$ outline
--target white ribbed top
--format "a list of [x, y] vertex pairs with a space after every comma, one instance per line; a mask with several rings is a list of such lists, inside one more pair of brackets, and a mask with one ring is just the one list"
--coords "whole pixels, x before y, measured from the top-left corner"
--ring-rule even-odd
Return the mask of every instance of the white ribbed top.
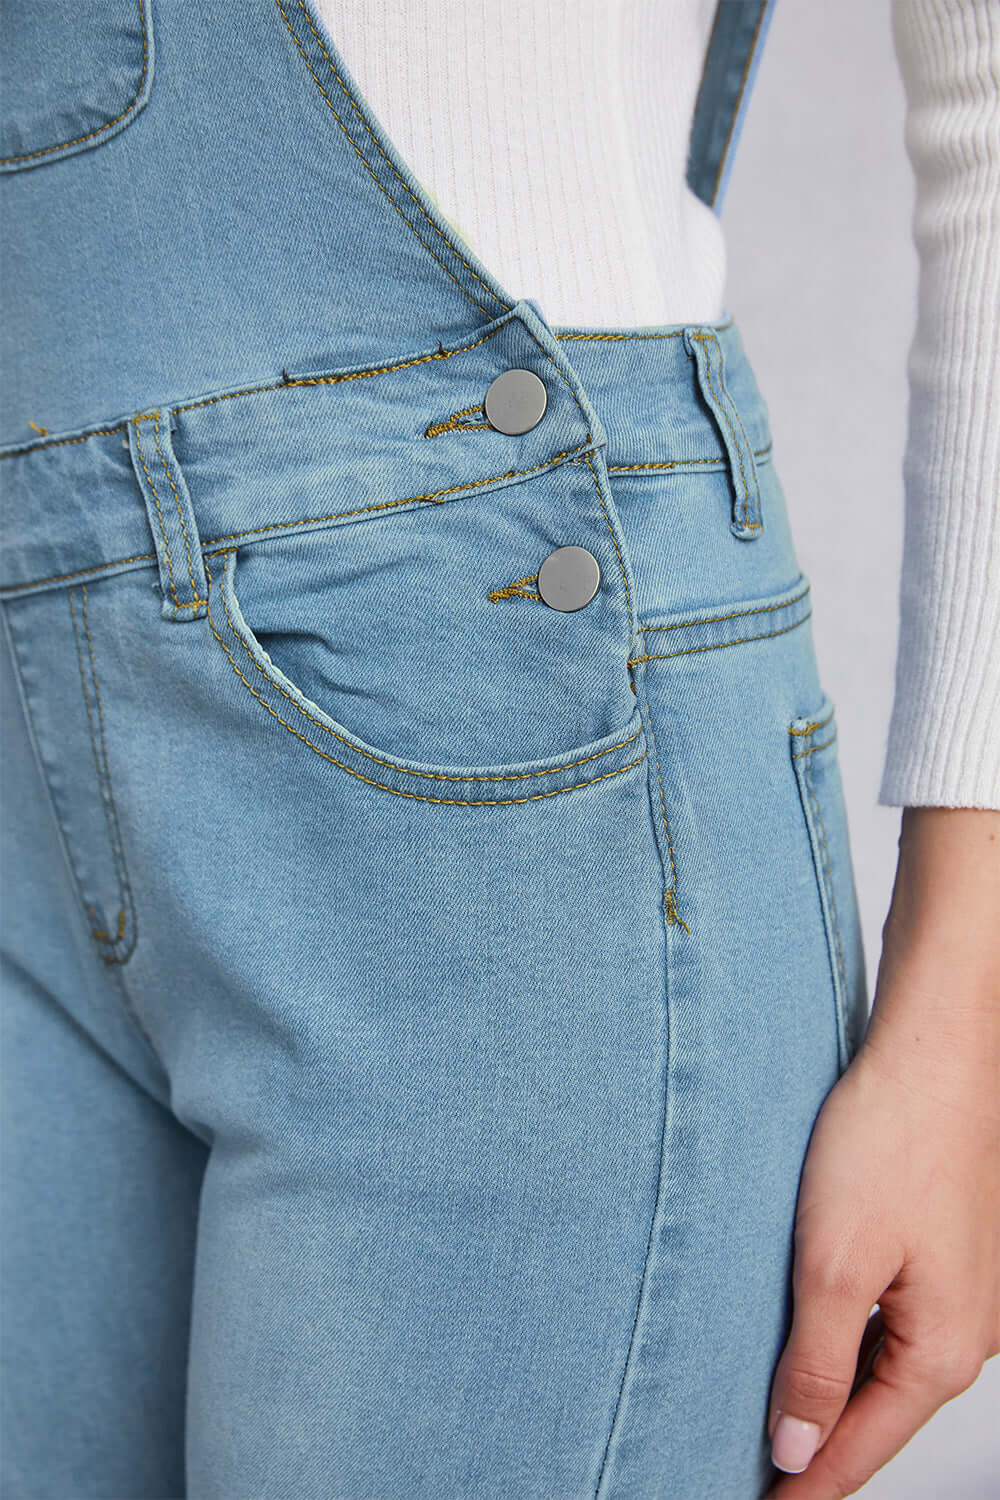
[[906, 502], [896, 685], [879, 802], [1000, 807], [1000, 9], [995, 0], [893, 0], [894, 36], [907, 96], [906, 141], [918, 184], [913, 228], [919, 253], [919, 315], [909, 360], [910, 410], [904, 469]]
[[[716, 0], [509, 0], [486, 8], [467, 0], [315, 0], [315, 8], [386, 133], [457, 231], [514, 295], [535, 298], [550, 324], [607, 327], [718, 320], [724, 308], [726, 258], [720, 220], [686, 188], [688, 135]], [[892, 0], [894, 38], [907, 96], [906, 141], [916, 174], [915, 234], [920, 260], [920, 310], [910, 361], [910, 427], [904, 463], [905, 527], [895, 691], [879, 799], [880, 804], [1000, 807], [1000, 6], [996, 0]]]

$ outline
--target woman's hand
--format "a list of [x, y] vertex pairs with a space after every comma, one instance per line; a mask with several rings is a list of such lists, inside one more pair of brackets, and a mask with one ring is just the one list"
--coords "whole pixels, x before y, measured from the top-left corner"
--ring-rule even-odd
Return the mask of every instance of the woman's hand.
[[857, 1491], [944, 1404], [974, 1383], [986, 1359], [1000, 1353], [1000, 811], [906, 807], [901, 822], [899, 858], [868, 1032], [853, 1062], [825, 1100], [812, 1133], [800, 1184], [796, 1216], [792, 1327], [772, 1384], [769, 1424], [774, 1462], [791, 1473], [777, 1481], [766, 1500], [838, 1500]]

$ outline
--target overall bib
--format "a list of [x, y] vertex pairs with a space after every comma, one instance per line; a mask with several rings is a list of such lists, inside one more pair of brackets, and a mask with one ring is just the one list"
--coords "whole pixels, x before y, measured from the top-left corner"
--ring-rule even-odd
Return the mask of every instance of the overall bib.
[[[4, 1475], [7, 1496], [346, 1500], [753, 1500], [773, 1479], [765, 1424], [771, 1379], [789, 1327], [797, 1181], [819, 1105], [858, 1049], [867, 1013], [864, 959], [831, 702], [822, 685], [765, 406], [734, 322], [621, 330], [556, 327], [477, 260], [388, 140], [306, 0], [102, 0], [53, 3], [18, 10], [4, 53], [3, 649], [5, 1362]], [[719, 205], [769, 6], [721, 3], [692, 132], [690, 185]]]

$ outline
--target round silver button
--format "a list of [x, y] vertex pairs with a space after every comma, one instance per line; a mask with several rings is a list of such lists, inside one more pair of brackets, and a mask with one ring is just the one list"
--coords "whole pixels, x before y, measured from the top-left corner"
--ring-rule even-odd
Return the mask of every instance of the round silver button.
[[571, 612], [582, 608], [594, 598], [600, 582], [600, 570], [596, 558], [585, 548], [574, 544], [555, 549], [542, 563], [537, 576], [537, 590], [543, 601], [551, 608], [567, 612]]
[[511, 369], [503, 372], [494, 379], [487, 390], [484, 403], [487, 420], [493, 428], [507, 435], [518, 435], [529, 431], [539, 423], [546, 409], [547, 401], [546, 387], [540, 378], [531, 371], [523, 369]]

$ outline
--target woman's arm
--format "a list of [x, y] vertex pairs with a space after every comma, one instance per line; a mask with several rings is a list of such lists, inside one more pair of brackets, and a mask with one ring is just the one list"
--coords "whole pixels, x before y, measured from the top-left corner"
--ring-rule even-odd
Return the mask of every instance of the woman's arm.
[[[893, 0], [894, 38], [907, 96], [906, 143], [917, 176], [914, 233], [920, 259], [918, 324], [910, 355], [910, 420], [904, 469], [906, 505], [895, 696], [878, 802], [903, 808], [898, 861], [868, 1032], [854, 1060], [823, 1105], [811, 1136], [797, 1203], [792, 1328], [774, 1377], [768, 1427], [777, 1466], [799, 1472], [773, 1487], [774, 1500], [837, 1500], [858, 1490], [942, 1404], [968, 1387], [1000, 1343], [1000, 12], [984, 0]], [[884, 1341], [872, 1370], [867, 1359], [879, 1337]]]
[[905, 138], [917, 185], [912, 229], [919, 256], [919, 309], [909, 360], [909, 427], [904, 461], [905, 521], [895, 693], [878, 801], [894, 806], [1000, 807], [1000, 10], [993, 0], [892, 0], [893, 34], [906, 95]]
[[[985, 1360], [1000, 1352], [1000, 811], [910, 807], [903, 812], [898, 864], [868, 1031], [858, 1055], [824, 1103], [813, 1132], [800, 1188], [796, 1217], [793, 1326], [774, 1378], [769, 1425], [778, 1466], [798, 1470], [809, 1460], [809, 1442], [823, 1445], [805, 1473], [779, 1482], [770, 1494], [783, 1500], [838, 1500], [860, 1488], [939, 1407], [975, 1381]], [[884, 1346], [870, 1379], [851, 1392], [868, 1315], [876, 1301]], [[794, 1418], [778, 1435], [774, 1429], [779, 1410]]]

